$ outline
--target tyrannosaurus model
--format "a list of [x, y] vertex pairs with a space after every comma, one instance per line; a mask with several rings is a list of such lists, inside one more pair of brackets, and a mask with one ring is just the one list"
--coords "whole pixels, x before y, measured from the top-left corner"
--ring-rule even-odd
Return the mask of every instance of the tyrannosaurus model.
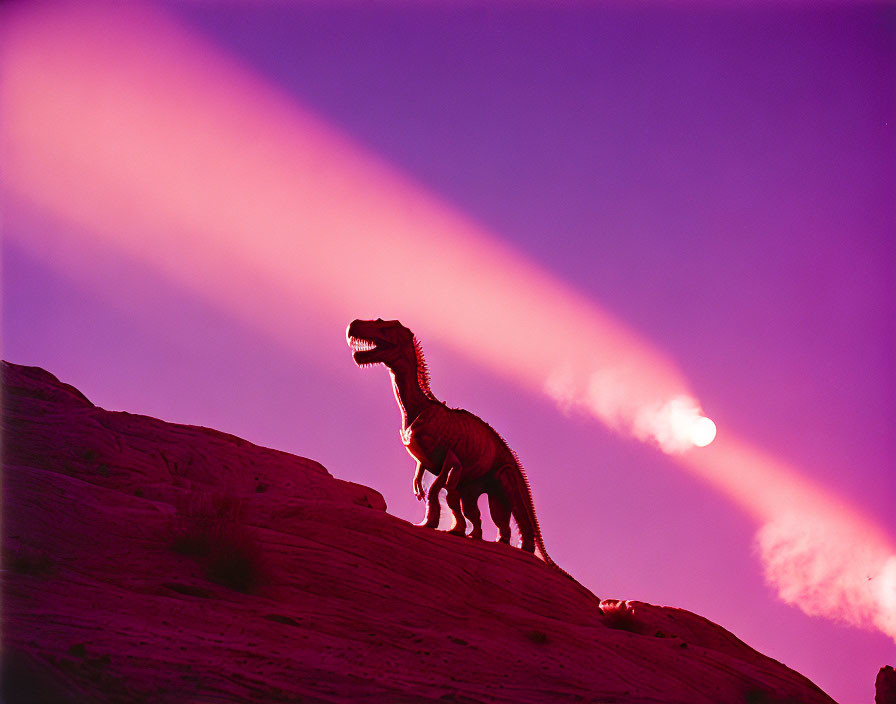
[[436, 398], [430, 389], [428, 371], [419, 342], [411, 331], [399, 322], [379, 319], [375, 321], [355, 320], [347, 327], [346, 337], [358, 367], [381, 363], [389, 369], [395, 396], [402, 417], [401, 440], [417, 464], [413, 482], [414, 493], [420, 501], [424, 498], [423, 479], [426, 470], [437, 476], [425, 494], [427, 502], [426, 517], [421, 525], [437, 529], [440, 516], [439, 492], [446, 488], [446, 500], [455, 520], [448, 533], [466, 535], [466, 519], [472, 524], [471, 538], [482, 539], [481, 519], [477, 501], [483, 493], [487, 494], [491, 516], [499, 531], [498, 542], [511, 543], [510, 517], [514, 518], [520, 533], [522, 550], [534, 553], [536, 545], [545, 562], [566, 574], [547, 554], [535, 512], [527, 477], [516, 455], [494, 429], [470, 411], [450, 408]]

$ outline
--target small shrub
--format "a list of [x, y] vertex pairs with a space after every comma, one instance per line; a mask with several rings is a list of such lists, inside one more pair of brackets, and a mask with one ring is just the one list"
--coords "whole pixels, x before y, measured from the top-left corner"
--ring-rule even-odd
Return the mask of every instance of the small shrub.
[[548, 643], [548, 637], [546, 633], [542, 631], [537, 629], [533, 629], [526, 634], [527, 639], [533, 643], [541, 645]]
[[234, 590], [244, 592], [254, 591], [263, 581], [263, 566], [260, 546], [245, 524], [246, 510], [245, 502], [235, 496], [211, 492], [195, 492], [190, 494], [178, 508], [171, 546], [174, 551], [194, 558], [202, 564], [209, 580]]
[[16, 573], [37, 577], [49, 577], [55, 573], [55, 563], [51, 556], [45, 552], [33, 552], [25, 550], [12, 550], [4, 555], [4, 567]]
[[254, 591], [260, 584], [262, 580], [262, 568], [259, 546], [250, 535], [246, 534], [231, 537], [229, 541], [220, 545], [218, 550], [214, 552], [205, 572], [210, 580], [234, 590], [248, 593]]

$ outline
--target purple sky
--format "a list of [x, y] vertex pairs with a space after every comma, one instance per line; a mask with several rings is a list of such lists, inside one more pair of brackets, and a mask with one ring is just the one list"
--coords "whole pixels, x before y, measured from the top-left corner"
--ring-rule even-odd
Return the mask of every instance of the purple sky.
[[[635, 329], [674, 360], [722, 434], [727, 428], [832, 490], [896, 537], [896, 208], [896, 9], [891, 7], [785, 6], [677, 9], [648, 3], [634, 9], [516, 5], [452, 8], [436, 3], [338, 3], [339, 7], [176, 3], [165, 6], [176, 19], [430, 192]], [[412, 462], [398, 441], [398, 416], [384, 370], [356, 370], [349, 356], [305, 355], [238, 322], [236, 316], [163, 278], [146, 263], [106, 253], [102, 281], [89, 286], [54, 260], [52, 251], [29, 245], [30, 234], [73, 228], [40, 207], [7, 198], [3, 243], [3, 358], [43, 366], [102, 406], [208, 426], [321, 461], [336, 476], [370, 485], [385, 495], [391, 513], [416, 522], [424, 510], [411, 495]], [[688, 608], [726, 627], [751, 645], [808, 676], [841, 703], [871, 702], [876, 669], [896, 662], [896, 647], [886, 635], [809, 617], [779, 600], [753, 550], [754, 521], [657, 450], [612, 432], [586, 416], [562, 414], [548, 397], [529, 393], [424, 336], [436, 396], [482, 415], [506, 437], [528, 469], [547, 546], [555, 560], [601, 597], [631, 598]], [[282, 323], [300, 337], [307, 310]], [[400, 316], [400, 311], [358, 311], [358, 315]], [[346, 321], [331, 332], [340, 345]]]

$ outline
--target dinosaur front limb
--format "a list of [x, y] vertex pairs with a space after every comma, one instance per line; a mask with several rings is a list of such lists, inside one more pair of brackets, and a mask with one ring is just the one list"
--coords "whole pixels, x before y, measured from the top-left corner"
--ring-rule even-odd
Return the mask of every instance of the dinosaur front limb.
[[425, 469], [420, 461], [417, 461], [416, 471], [413, 480], [413, 490], [415, 495], [418, 500], [423, 500], [425, 497], [425, 492], [423, 486], [423, 478], [425, 473]]

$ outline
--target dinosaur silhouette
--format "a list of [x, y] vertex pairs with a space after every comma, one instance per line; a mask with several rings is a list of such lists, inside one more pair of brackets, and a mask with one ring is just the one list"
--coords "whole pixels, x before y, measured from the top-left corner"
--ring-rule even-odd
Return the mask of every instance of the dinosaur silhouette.
[[[448, 533], [466, 535], [466, 518], [472, 525], [471, 538], [482, 539], [481, 518], [477, 503], [483, 493], [487, 494], [490, 513], [499, 533], [498, 541], [509, 544], [511, 536], [510, 517], [514, 518], [519, 530], [522, 550], [534, 553], [536, 545], [544, 561], [567, 575], [547, 554], [536, 516], [527, 477], [516, 455], [492, 427], [469, 411], [450, 408], [435, 397], [430, 388], [428, 371], [419, 342], [412, 332], [398, 321], [377, 321], [354, 320], [347, 328], [346, 337], [358, 367], [381, 363], [390, 370], [394, 394], [402, 416], [401, 439], [408, 452], [417, 462], [412, 488], [418, 499], [427, 501], [426, 516], [421, 526], [438, 528], [440, 514], [439, 492], [446, 488], [446, 502], [453, 514], [454, 522]], [[426, 470], [437, 476], [424, 495], [423, 480]]]

